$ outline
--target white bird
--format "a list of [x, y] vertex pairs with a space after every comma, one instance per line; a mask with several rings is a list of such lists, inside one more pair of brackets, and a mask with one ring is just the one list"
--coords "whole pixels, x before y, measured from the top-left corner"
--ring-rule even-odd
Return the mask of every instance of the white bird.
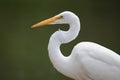
[[50, 59], [53, 65], [57, 70], [58, 71], [66, 76], [76, 80], [120, 80], [120, 57], [118, 54], [111, 50], [98, 44], [91, 42], [81, 42], [74, 47], [71, 53], [71, 55], [67, 56], [68, 57], [63, 56], [60, 50], [60, 45], [66, 43], [68, 43], [75, 39], [78, 35], [80, 30], [80, 21], [78, 17], [73, 13], [69, 11], [65, 11], [53, 17], [36, 24], [31, 27], [33, 28], [50, 24], [69, 24], [70, 27], [68, 31], [64, 31], [60, 30], [56, 31], [50, 38], [48, 46], [48, 50]]

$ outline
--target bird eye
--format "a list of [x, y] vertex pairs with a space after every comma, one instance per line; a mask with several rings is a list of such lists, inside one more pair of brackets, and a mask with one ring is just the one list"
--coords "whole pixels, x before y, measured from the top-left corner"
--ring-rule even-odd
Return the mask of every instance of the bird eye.
[[63, 17], [64, 16], [61, 16], [61, 20]]
[[63, 16], [59, 16], [58, 19], [63, 19]]

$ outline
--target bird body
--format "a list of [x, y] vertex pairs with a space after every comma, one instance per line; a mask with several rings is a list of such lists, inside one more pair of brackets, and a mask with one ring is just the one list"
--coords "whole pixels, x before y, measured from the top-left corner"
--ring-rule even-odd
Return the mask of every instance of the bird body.
[[67, 43], [73, 40], [78, 36], [80, 29], [80, 21], [78, 17], [73, 13], [69, 11], [66, 11], [59, 14], [54, 17], [36, 24], [31, 27], [35, 28], [34, 27], [42, 26], [48, 24], [69, 24], [70, 27], [68, 31], [65, 31], [59, 30], [54, 33], [53, 34], [50, 38], [48, 46], [48, 50], [50, 59], [53, 65], [58, 71], [67, 76], [73, 79], [78, 80], [120, 80], [120, 57], [118, 54], [111, 50], [100, 45], [96, 43], [90, 42], [81, 42], [74, 47], [70, 55], [66, 57], [64, 56], [60, 50], [60, 45], [66, 43]]
[[[114, 52], [98, 44], [91, 42], [80, 42], [79, 44], [74, 47], [71, 57], [73, 60], [73, 56], [75, 60], [75, 61], [80, 62], [76, 64], [80, 64], [77, 66], [81, 66], [79, 68], [79, 70], [83, 71], [80, 73], [84, 73], [84, 77], [83, 78], [85, 77], [85, 79], [81, 79], [81, 77], [79, 77], [80, 74], [78, 74], [78, 78], [77, 80], [119, 80], [120, 78], [120, 56]], [[74, 56], [75, 54], [77, 56]]]

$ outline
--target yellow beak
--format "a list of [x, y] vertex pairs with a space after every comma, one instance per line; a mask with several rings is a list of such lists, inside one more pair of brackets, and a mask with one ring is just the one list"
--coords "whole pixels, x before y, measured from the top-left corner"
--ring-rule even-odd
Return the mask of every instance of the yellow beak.
[[56, 16], [45, 20], [33, 25], [31, 28], [36, 28], [42, 26], [47, 25], [57, 20], [62, 18], [62, 16]]

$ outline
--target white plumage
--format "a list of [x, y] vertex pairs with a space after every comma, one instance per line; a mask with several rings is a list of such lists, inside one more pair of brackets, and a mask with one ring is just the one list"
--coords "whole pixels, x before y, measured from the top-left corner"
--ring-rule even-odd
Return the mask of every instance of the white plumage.
[[35, 28], [34, 27], [42, 26], [48, 24], [69, 24], [70, 26], [69, 30], [68, 31], [64, 31], [60, 30], [55, 32], [50, 38], [48, 46], [48, 50], [50, 59], [53, 65], [58, 71], [67, 76], [76, 80], [120, 80], [120, 56], [116, 53], [111, 50], [100, 45], [92, 42], [81, 42], [74, 47], [71, 53], [68, 57], [63, 56], [60, 50], [60, 45], [64, 43], [67, 43], [73, 40], [78, 36], [80, 29], [80, 22], [78, 17], [73, 13], [69, 11], [66, 11], [59, 14], [54, 17], [36, 24], [31, 27]]

